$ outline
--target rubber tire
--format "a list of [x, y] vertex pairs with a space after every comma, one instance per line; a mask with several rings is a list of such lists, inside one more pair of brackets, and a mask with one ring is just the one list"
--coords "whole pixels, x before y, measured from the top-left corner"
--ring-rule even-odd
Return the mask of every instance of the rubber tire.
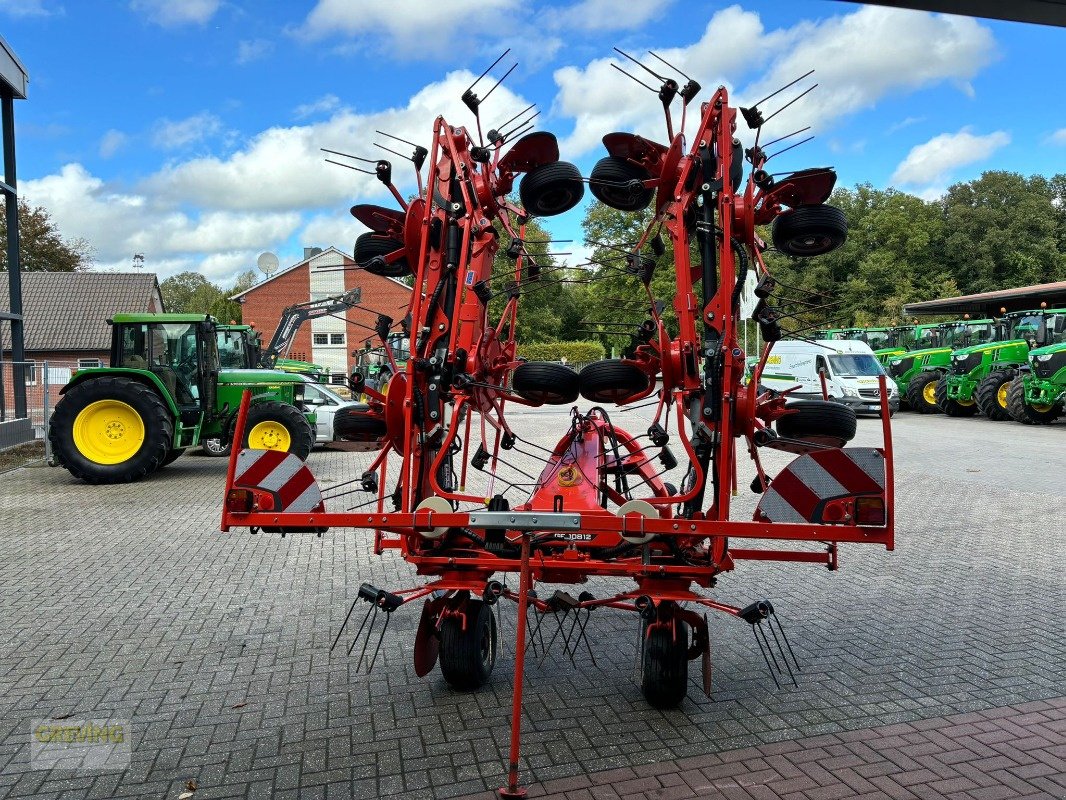
[[[52, 415], [49, 428], [49, 438], [55, 459], [76, 478], [90, 484], [110, 484], [136, 482], [160, 469], [171, 451], [174, 434], [174, 418], [160, 395], [152, 388], [131, 378], [105, 376], [87, 380], [68, 389], [61, 397]], [[79, 413], [89, 404], [101, 400], [117, 400], [128, 404], [138, 413], [145, 428], [145, 440], [135, 455], [120, 464], [104, 465], [91, 461], [80, 453], [73, 440], [73, 424]]]
[[852, 408], [838, 403], [821, 400], [799, 400], [788, 403], [786, 408], [797, 412], [780, 418], [775, 422], [778, 436], [835, 447], [842, 447], [856, 435], [857, 427], [857, 420], [855, 412]]
[[802, 206], [786, 211], [774, 219], [772, 226], [772, 237], [775, 248], [784, 254], [797, 257], [811, 257], [825, 254], [844, 244], [847, 238], [848, 228], [847, 219], [842, 211], [832, 206], [823, 205]]
[[547, 362], [526, 362], [515, 368], [512, 377], [512, 389], [518, 395], [532, 402], [553, 405], [567, 404], [576, 401], [579, 394], [580, 376], [572, 369], [564, 365]]
[[651, 706], [662, 709], [673, 708], [679, 705], [687, 694], [688, 674], [688, 625], [680, 620], [677, 625], [680, 634], [676, 642], [669, 627], [661, 626], [653, 627], [646, 633], [643, 643], [642, 676], [641, 687], [644, 697]]
[[353, 257], [357, 264], [371, 274], [399, 279], [411, 274], [411, 270], [405, 257], [383, 266], [365, 266], [373, 259], [379, 256], [386, 256], [404, 247], [404, 243], [397, 240], [381, 236], [372, 232], [367, 232], [357, 237], [353, 252]]
[[914, 376], [908, 384], [906, 394], [911, 409], [922, 414], [933, 414], [942, 413], [940, 407], [936, 402], [928, 403], [924, 395], [925, 388], [930, 383], [934, 384], [940, 379], [941, 373], [934, 371], [923, 371]]
[[162, 463], [161, 467], [169, 465], [175, 461], [184, 453], [186, 448], [177, 448], [170, 451]]
[[[222, 447], [221, 444], [221, 439], [217, 438], [210, 439], [201, 441], [201, 449], [204, 454], [210, 457], [228, 457], [232, 450], [232, 441]], [[209, 449], [207, 441], [218, 441], [220, 445], [216, 450]]]
[[593, 403], [611, 403], [620, 404], [625, 402], [630, 398], [647, 390], [649, 385], [649, 377], [634, 365], [628, 364], [618, 359], [608, 359], [588, 364], [580, 373], [580, 395]]
[[387, 435], [387, 424], [383, 418], [369, 414], [367, 410], [354, 407], [339, 409], [334, 416], [334, 437], [338, 440], [361, 442], [375, 442]]
[[589, 183], [590, 192], [601, 202], [611, 208], [622, 211], [635, 212], [647, 208], [654, 195], [654, 189], [642, 186], [637, 189], [629, 184], [634, 181], [646, 181], [651, 177], [646, 169], [623, 158], [609, 156], [599, 160], [592, 170]]
[[447, 683], [454, 689], [461, 691], [470, 691], [480, 688], [488, 681], [496, 661], [498, 635], [495, 618], [490, 607], [482, 601], [470, 599], [466, 605], [467, 623], [465, 632], [460, 619], [453, 617], [446, 619], [440, 627], [439, 661], [442, 675]]
[[297, 408], [286, 403], [275, 401], [268, 401], [252, 405], [247, 414], [243, 441], [242, 445], [245, 450], [249, 448], [248, 436], [256, 424], [267, 421], [277, 422], [284, 426], [289, 433], [291, 444], [288, 451], [302, 460], [306, 460], [312, 449], [315, 438], [314, 432], [304, 416]]
[[936, 396], [938, 406], [942, 412], [951, 417], [965, 418], [974, 416], [978, 413], [979, 409], [976, 402], [969, 406], [961, 404], [954, 400], [949, 399], [947, 395], [947, 376], [942, 376], [938, 381], [936, 387]]
[[1025, 401], [1023, 376], [1018, 376], [1012, 381], [1008, 394], [1008, 410], [1012, 418], [1016, 421], [1023, 424], [1049, 424], [1058, 418], [1063, 412], [1063, 404], [1056, 404], [1049, 411], [1041, 412], [1029, 405]]
[[554, 216], [566, 212], [578, 205], [584, 194], [584, 182], [578, 168], [569, 162], [559, 161], [539, 166], [524, 175], [520, 183], [519, 192], [522, 205], [528, 214], [539, 217]]
[[1018, 374], [1015, 368], [993, 370], [977, 386], [974, 396], [981, 411], [990, 421], [1004, 421], [1012, 419], [1007, 407], [999, 404], [998, 397], [999, 390], [1002, 386], [1011, 382]]

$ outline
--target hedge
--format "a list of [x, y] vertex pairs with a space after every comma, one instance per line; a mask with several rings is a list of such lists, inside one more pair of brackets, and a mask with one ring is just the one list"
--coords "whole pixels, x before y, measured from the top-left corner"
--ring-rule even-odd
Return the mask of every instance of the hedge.
[[605, 349], [601, 343], [592, 341], [561, 341], [548, 343], [520, 344], [518, 348], [518, 355], [530, 361], [561, 361], [565, 359], [566, 363], [573, 365], [589, 363], [605, 359]]

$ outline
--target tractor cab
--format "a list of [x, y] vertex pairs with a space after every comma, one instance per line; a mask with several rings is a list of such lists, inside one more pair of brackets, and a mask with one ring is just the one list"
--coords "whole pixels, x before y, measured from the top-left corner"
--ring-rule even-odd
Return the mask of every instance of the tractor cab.
[[937, 326], [936, 333], [937, 342], [935, 346], [956, 349], [973, 345], [986, 344], [997, 340], [999, 329], [998, 323], [992, 319], [979, 319], [941, 323]]
[[260, 364], [258, 335], [250, 326], [240, 325], [217, 325], [216, 330], [216, 344], [222, 369], [246, 369], [257, 368]]

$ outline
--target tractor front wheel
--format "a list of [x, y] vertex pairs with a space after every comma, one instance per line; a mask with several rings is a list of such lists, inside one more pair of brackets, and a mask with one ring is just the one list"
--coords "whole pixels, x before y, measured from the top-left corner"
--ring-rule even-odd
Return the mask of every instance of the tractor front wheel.
[[452, 688], [462, 691], [471, 691], [481, 687], [488, 681], [495, 663], [497, 652], [497, 630], [495, 618], [489, 605], [480, 600], [468, 600], [465, 609], [465, 621], [456, 615], [446, 618], [440, 628], [439, 661], [443, 677]]
[[923, 414], [931, 414], [942, 413], [936, 398], [936, 387], [940, 377], [940, 373], [932, 371], [918, 373], [908, 384], [906, 394], [909, 405], [913, 410]]
[[281, 402], [270, 401], [251, 405], [247, 414], [243, 445], [246, 449], [269, 450], [278, 450], [291, 453], [304, 460], [308, 457], [314, 442], [314, 433], [303, 414], [295, 407]]
[[1008, 393], [1008, 409], [1011, 416], [1015, 421], [1024, 424], [1049, 424], [1059, 417], [1063, 412], [1063, 405], [1031, 405], [1026, 403], [1023, 378], [1019, 376], [1014, 379], [1009, 386]]
[[1010, 384], [1017, 375], [1017, 370], [1013, 368], [994, 370], [978, 384], [974, 396], [981, 411], [989, 420], [998, 421], [1010, 420], [1010, 415], [1008, 409], [1008, 395]]
[[943, 376], [937, 382], [935, 388], [935, 396], [938, 407], [945, 414], [952, 417], [972, 417], [979, 411], [978, 406], [974, 400], [964, 401], [955, 400], [948, 397], [947, 377]]
[[90, 484], [126, 483], [140, 480], [159, 469], [172, 451], [174, 420], [162, 398], [148, 386], [130, 378], [107, 376], [83, 381], [66, 391], [56, 406], [50, 422], [49, 439], [57, 461], [76, 477]]
[[642, 692], [649, 704], [656, 708], [673, 708], [680, 704], [687, 694], [689, 637], [687, 623], [677, 620], [674, 626], [667, 624], [650, 626], [646, 631], [643, 646], [642, 673]]

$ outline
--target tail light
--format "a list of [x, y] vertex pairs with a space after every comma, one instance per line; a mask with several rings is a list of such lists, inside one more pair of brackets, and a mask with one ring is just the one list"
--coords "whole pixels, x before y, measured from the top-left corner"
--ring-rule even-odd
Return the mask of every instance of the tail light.
[[862, 526], [884, 526], [886, 522], [885, 500], [881, 497], [861, 497], [856, 499], [855, 506], [855, 516], [856, 524]]
[[225, 503], [227, 511], [234, 513], [250, 513], [254, 505], [254, 495], [252, 490], [244, 488], [232, 488], [227, 493]]

